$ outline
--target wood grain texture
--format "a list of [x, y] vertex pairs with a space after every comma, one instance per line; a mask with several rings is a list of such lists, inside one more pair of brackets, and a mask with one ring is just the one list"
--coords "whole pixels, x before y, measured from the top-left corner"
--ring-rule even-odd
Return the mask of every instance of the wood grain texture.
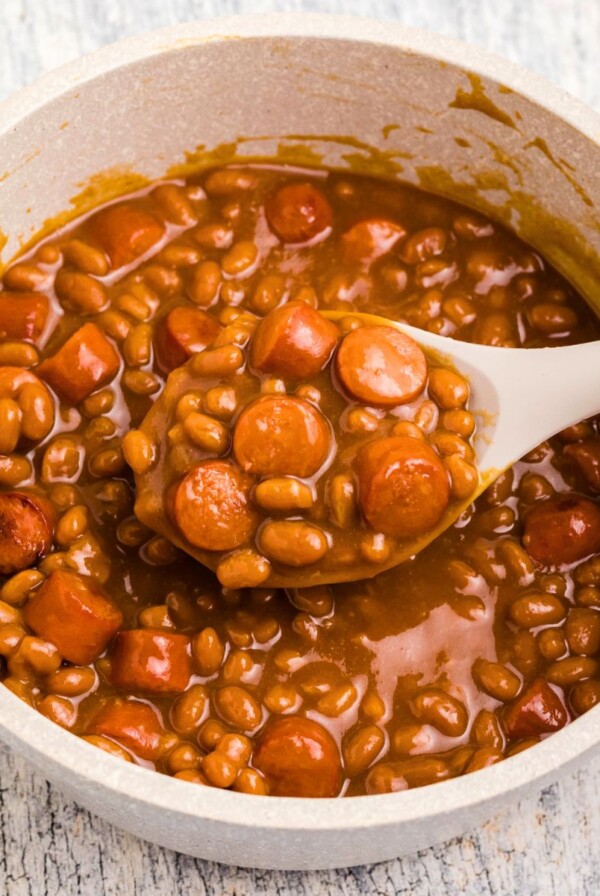
[[[405, 859], [336, 872], [292, 873], [243, 870], [191, 859], [138, 840], [105, 823], [65, 799], [18, 757], [0, 747], [0, 896], [176, 896], [235, 896], [278, 893], [282, 896], [389, 896], [514, 896], [590, 896], [600, 891], [600, 759], [465, 837]], [[379, 16], [430, 29], [482, 45], [543, 74], [600, 110], [600, 84], [598, 57], [600, 30], [600, 0], [291, 0], [277, 3], [270, 0], [57, 0], [0, 0], [0, 99], [49, 69], [119, 38], [162, 25], [218, 14], [301, 10]]]

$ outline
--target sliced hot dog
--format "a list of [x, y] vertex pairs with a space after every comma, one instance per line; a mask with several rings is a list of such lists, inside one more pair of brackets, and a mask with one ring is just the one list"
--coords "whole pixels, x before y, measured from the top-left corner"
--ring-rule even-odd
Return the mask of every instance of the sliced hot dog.
[[169, 372], [185, 363], [192, 355], [203, 350], [214, 341], [221, 329], [220, 325], [212, 315], [196, 308], [181, 306], [173, 309], [157, 323], [155, 334], [155, 348], [159, 365], [164, 371]]
[[109, 256], [113, 270], [129, 264], [150, 250], [164, 235], [164, 226], [153, 214], [130, 205], [121, 203], [106, 208], [96, 213], [87, 221], [87, 228], [91, 236]]
[[0, 493], [0, 575], [9, 575], [28, 568], [43, 558], [49, 551], [53, 540], [55, 515], [51, 505], [43, 498], [22, 492]]
[[268, 197], [265, 203], [265, 212], [270, 228], [283, 243], [302, 243], [311, 240], [331, 226], [333, 217], [332, 208], [323, 193], [309, 182], [297, 182], [282, 186]]
[[253, 764], [265, 777], [269, 784], [270, 793], [276, 796], [314, 797], [328, 798], [338, 796], [341, 787], [342, 774], [339, 750], [331, 735], [318, 723], [302, 717], [290, 716], [269, 723], [259, 737], [254, 753]]
[[184, 691], [188, 684], [192, 670], [189, 648], [190, 640], [186, 635], [150, 629], [120, 631], [115, 640], [111, 653], [111, 671], [110, 675], [112, 684], [125, 690], [144, 691], [155, 693], [174, 693]]
[[358, 451], [355, 463], [359, 484], [359, 502], [362, 513], [369, 525], [377, 531], [398, 538], [414, 537], [426, 533], [439, 522], [448, 504], [450, 495], [448, 477], [445, 467], [436, 452], [424, 441], [407, 436], [397, 436], [370, 442]]
[[53, 356], [42, 362], [37, 372], [56, 392], [63, 399], [74, 404], [78, 404], [94, 391], [114, 378], [120, 368], [120, 361], [118, 353], [99, 328], [94, 323], [88, 323], [74, 333]]
[[531, 557], [543, 566], [554, 566], [576, 562], [593, 553], [600, 551], [600, 506], [590, 499], [577, 495], [567, 495], [548, 499], [534, 506], [525, 516], [524, 525], [523, 545]]
[[109, 641], [122, 625], [123, 617], [120, 611], [91, 579], [65, 570], [59, 569], [54, 571], [29, 600], [24, 609], [25, 620], [32, 630], [55, 645], [63, 657], [72, 663], [86, 665], [95, 660], [103, 653]]
[[171, 509], [174, 522], [187, 540], [195, 546], [206, 550], [219, 551], [230, 550], [247, 542], [256, 526], [257, 517], [250, 504], [249, 495], [253, 482], [251, 478], [237, 470], [234, 465], [225, 461], [204, 461], [199, 464], [181, 480], [174, 490]]
[[308, 402], [297, 397], [274, 395], [266, 395], [252, 402], [239, 417], [234, 431], [233, 448], [237, 461], [246, 472], [261, 476], [294, 476], [305, 477], [313, 475], [323, 465], [329, 453], [331, 438], [328, 425], [324, 417]]
[[275, 309], [262, 320], [254, 334], [252, 341], [251, 363], [253, 367], [263, 372], [299, 379], [314, 376], [323, 368], [329, 359], [340, 335], [337, 327], [304, 302], [294, 301]]
[[49, 311], [49, 304], [46, 296], [39, 293], [18, 293], [0, 292], [0, 339], [26, 340], [35, 342], [42, 332], [45, 326]]
[[418, 344], [408, 336], [393, 328], [382, 326], [366, 326], [352, 331], [341, 342], [336, 359], [336, 369], [342, 385], [349, 394], [367, 405], [385, 407], [398, 405], [411, 401], [423, 391], [427, 380], [427, 362], [424, 354]]
[[118, 698], [112, 698], [91, 721], [87, 733], [103, 735], [117, 741], [142, 759], [151, 760], [156, 759], [161, 749], [161, 736], [164, 730], [157, 710], [145, 703], [135, 700], [125, 700]]

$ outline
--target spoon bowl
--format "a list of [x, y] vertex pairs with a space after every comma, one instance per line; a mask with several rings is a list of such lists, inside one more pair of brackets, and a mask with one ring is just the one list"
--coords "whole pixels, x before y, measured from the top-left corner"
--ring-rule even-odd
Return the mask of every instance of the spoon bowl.
[[419, 537], [403, 543], [401, 554], [395, 553], [394, 566], [419, 552], [456, 521], [467, 507], [502, 473], [541, 442], [571, 425], [600, 412], [600, 341], [554, 348], [526, 349], [495, 347], [458, 341], [374, 314], [358, 312], [327, 311], [322, 314], [332, 321], [351, 320], [363, 325], [392, 327], [409, 336], [421, 346], [430, 361], [452, 367], [469, 381], [470, 389], [469, 408], [476, 418], [476, 429], [473, 441], [479, 477], [476, 489], [462, 502], [452, 504], [435, 527]]

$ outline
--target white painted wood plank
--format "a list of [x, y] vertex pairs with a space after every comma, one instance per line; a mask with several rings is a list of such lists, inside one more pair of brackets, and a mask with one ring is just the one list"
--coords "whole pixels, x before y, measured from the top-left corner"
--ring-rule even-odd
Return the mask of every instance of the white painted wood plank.
[[[600, 760], [463, 838], [405, 859], [343, 871], [301, 874], [234, 869], [185, 857], [132, 838], [64, 799], [19, 758], [0, 747], [0, 896], [170, 896], [187, 893], [196, 896], [242, 896], [278, 893], [282, 896], [388, 896], [592, 896], [600, 891]], [[300, 10], [369, 15], [396, 20], [474, 42], [538, 71], [600, 110], [600, 0], [370, 0], [132, 0], [0, 0], [0, 98], [7, 96], [48, 69], [119, 38], [154, 27], [217, 14]]]

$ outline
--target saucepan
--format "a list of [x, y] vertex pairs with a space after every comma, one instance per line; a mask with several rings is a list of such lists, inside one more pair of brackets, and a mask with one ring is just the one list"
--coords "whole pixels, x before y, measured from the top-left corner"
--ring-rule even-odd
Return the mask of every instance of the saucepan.
[[[176, 26], [119, 43], [49, 74], [0, 106], [0, 264], [6, 264], [36, 234], [148, 179], [218, 161], [260, 157], [302, 164], [320, 164], [401, 179], [455, 198], [503, 222], [536, 247], [600, 310], [600, 116], [540, 78], [479, 49], [395, 24], [341, 17], [283, 15], [235, 18]], [[50, 722], [0, 687], [0, 736], [70, 797], [115, 824], [139, 836], [184, 853], [243, 866], [288, 869], [330, 868], [378, 861], [423, 848], [477, 826], [498, 811], [587, 761], [600, 743], [600, 708], [592, 711], [532, 749], [475, 774], [402, 793], [331, 800], [258, 797], [192, 785], [112, 758]]]

